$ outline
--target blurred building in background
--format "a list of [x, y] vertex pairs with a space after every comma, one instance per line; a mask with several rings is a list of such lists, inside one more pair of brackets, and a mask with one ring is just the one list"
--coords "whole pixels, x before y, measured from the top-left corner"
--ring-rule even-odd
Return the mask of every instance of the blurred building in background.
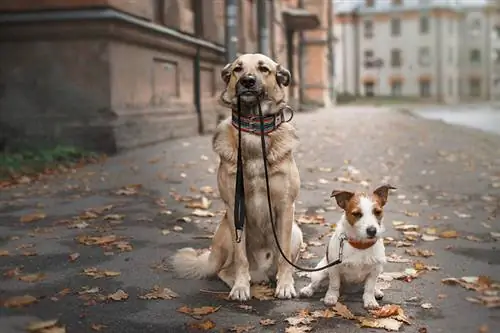
[[353, 95], [411, 97], [450, 103], [456, 103], [462, 101], [483, 101], [492, 100], [498, 96], [498, 87], [494, 88], [493, 82], [500, 63], [498, 56], [500, 41], [498, 26], [498, 10], [494, 1], [486, 0], [465, 1], [455, 0], [354, 0], [336, 2], [335, 32], [340, 41], [336, 44], [336, 65], [338, 72], [337, 90], [341, 93]]
[[[172, 138], [207, 133], [214, 129], [221, 114], [228, 115], [228, 111], [220, 108], [217, 101], [222, 85], [220, 70], [226, 63], [225, 34], [225, 0], [26, 0], [2, 0], [0, 4], [0, 136], [6, 148], [20, 144], [71, 144], [89, 149], [111, 152], [163, 141]], [[291, 102], [297, 107], [309, 105], [330, 105], [334, 100], [333, 67], [332, 2], [319, 0], [240, 0], [238, 12], [238, 53], [255, 53], [261, 43], [267, 53], [292, 71], [293, 83], [289, 91]]]

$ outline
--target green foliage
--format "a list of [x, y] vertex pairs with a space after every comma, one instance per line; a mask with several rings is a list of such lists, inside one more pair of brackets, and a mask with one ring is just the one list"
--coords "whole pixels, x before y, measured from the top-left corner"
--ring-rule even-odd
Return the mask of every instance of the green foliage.
[[38, 150], [30, 149], [14, 151], [0, 152], [0, 179], [8, 178], [14, 176], [24, 174], [30, 174], [42, 172], [47, 169], [63, 166], [68, 167], [75, 163], [98, 157], [95, 153], [88, 152], [74, 147], [62, 146], [57, 146], [50, 149], [40, 149]]

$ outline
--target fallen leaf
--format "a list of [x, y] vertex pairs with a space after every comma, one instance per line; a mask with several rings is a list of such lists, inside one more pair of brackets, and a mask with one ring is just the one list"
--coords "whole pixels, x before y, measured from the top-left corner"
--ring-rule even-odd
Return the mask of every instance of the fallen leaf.
[[197, 209], [206, 210], [210, 208], [212, 202], [209, 200], [204, 196], [202, 196], [200, 200], [196, 200], [189, 202], [185, 205], [188, 208]]
[[18, 279], [24, 282], [33, 283], [38, 282], [44, 279], [45, 278], [45, 274], [43, 273], [36, 273], [34, 274], [30, 274], [18, 277]]
[[405, 224], [407, 222], [397, 220], [393, 220], [395, 221], [392, 221], [392, 225], [395, 226], [401, 226]]
[[10, 254], [8, 250], [0, 250], [0, 257], [9, 256]]
[[41, 331], [45, 329], [50, 328], [54, 326], [58, 323], [58, 320], [56, 319], [54, 320], [52, 320], [40, 321], [29, 324], [26, 328], [27, 331], [32, 332]]
[[120, 289], [113, 293], [108, 295], [107, 298], [108, 299], [115, 301], [122, 301], [128, 299], [129, 295], [124, 291]]
[[245, 333], [249, 332], [255, 328], [255, 326], [253, 325], [236, 325], [232, 327], [228, 330], [231, 332], [241, 333]]
[[439, 237], [437, 236], [425, 234], [424, 233], [421, 237], [422, 240], [425, 241], [434, 241], [439, 239]]
[[25, 223], [29, 223], [41, 220], [47, 217], [46, 213], [42, 212], [35, 212], [25, 215], [21, 216], [20, 221], [20, 222]]
[[399, 321], [405, 323], [409, 325], [411, 324], [409, 319], [404, 312], [404, 311], [399, 305], [391, 304], [387, 304], [378, 309], [369, 311], [374, 317], [379, 318], [388, 318], [390, 317]]
[[270, 319], [262, 319], [259, 321], [260, 325], [265, 326], [269, 326], [274, 325], [276, 324], [276, 320]]
[[197, 330], [207, 331], [212, 329], [216, 327], [216, 325], [212, 320], [208, 319], [205, 320], [201, 322], [190, 323], [188, 326], [189, 328]]
[[91, 236], [81, 235], [76, 237], [76, 240], [80, 243], [86, 245], [104, 245], [113, 243], [117, 241], [118, 239], [115, 235], [97, 236]]
[[132, 184], [134, 185], [129, 185], [122, 188], [116, 191], [115, 194], [120, 195], [128, 196], [137, 194], [139, 190], [142, 186], [141, 184]]
[[83, 274], [95, 278], [114, 277], [118, 276], [122, 273], [119, 272], [106, 270], [100, 270], [94, 267], [90, 267], [92, 268], [86, 268], [83, 270]]
[[159, 286], [155, 285], [152, 290], [148, 293], [142, 296], [139, 296], [140, 299], [151, 300], [161, 299], [164, 300], [170, 300], [178, 297], [179, 295], [170, 289], [168, 288], [160, 288]]
[[446, 239], [453, 238], [457, 238], [459, 236], [457, 232], [458, 231], [452, 230], [447, 230], [442, 232], [438, 235], [442, 238], [448, 238]]
[[484, 324], [480, 326], [478, 330], [478, 333], [488, 333], [489, 331], [489, 327], [485, 324]]
[[203, 316], [211, 314], [217, 312], [221, 307], [222, 306], [215, 307], [209, 306], [205, 306], [196, 308], [192, 308], [185, 306], [183, 306], [179, 308], [178, 307], [177, 311], [191, 316], [196, 319], [200, 319]]
[[302, 224], [324, 224], [326, 221], [325, 217], [321, 215], [301, 215], [303, 216], [299, 216], [296, 220], [297, 223]]
[[392, 254], [386, 257], [388, 262], [399, 263], [408, 263], [412, 261], [408, 258], [403, 258], [402, 256], [395, 254], [397, 253], [392, 253]]
[[109, 214], [103, 217], [103, 219], [107, 221], [120, 221], [124, 219], [125, 217], [125, 215], [119, 214]]
[[215, 215], [214, 213], [207, 210], [197, 209], [195, 209], [192, 213], [191, 211], [191, 215], [199, 217], [214, 217]]
[[465, 238], [468, 240], [477, 242], [481, 242], [484, 241], [480, 238], [472, 235], [467, 235]]
[[403, 224], [405, 225], [398, 225], [394, 226], [394, 229], [400, 231], [417, 231], [421, 228], [417, 225], [408, 224], [410, 225]]
[[267, 285], [257, 284], [255, 284], [251, 286], [251, 296], [254, 298], [262, 301], [275, 299], [274, 298], [274, 290], [270, 287]]
[[435, 254], [433, 251], [429, 250], [413, 248], [409, 248], [411, 249], [406, 249], [405, 252], [411, 256], [416, 256], [423, 257], [427, 258], [428, 257], [434, 256]]
[[429, 309], [433, 308], [433, 305], [430, 303], [423, 303], [422, 305], [421, 303], [421, 308], [425, 309]]
[[337, 316], [345, 319], [352, 320], [356, 318], [353, 313], [349, 310], [347, 306], [339, 302], [337, 302], [331, 309], [334, 313]]
[[375, 328], [380, 328], [385, 329], [389, 331], [399, 331], [399, 330], [403, 324], [403, 323], [395, 319], [391, 318], [366, 318], [362, 317], [360, 320], [360, 326], [362, 327]]
[[21, 296], [16, 296], [9, 298], [3, 302], [3, 306], [9, 308], [15, 308], [27, 306], [37, 302], [38, 300], [37, 298], [30, 295], [25, 295]]
[[73, 253], [69, 255], [69, 260], [72, 262], [76, 261], [80, 256], [80, 254], [78, 253]]
[[92, 330], [95, 331], [99, 332], [106, 328], [108, 326], [101, 324], [92, 324], [91, 327]]
[[490, 232], [490, 236], [496, 239], [500, 239], [500, 232]]

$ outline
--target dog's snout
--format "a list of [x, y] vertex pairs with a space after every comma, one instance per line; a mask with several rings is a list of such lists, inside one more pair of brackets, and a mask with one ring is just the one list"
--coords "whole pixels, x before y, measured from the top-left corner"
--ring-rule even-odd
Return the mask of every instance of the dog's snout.
[[373, 226], [371, 226], [367, 228], [366, 231], [367, 236], [371, 238], [375, 237], [377, 233], [377, 229]]
[[256, 84], [256, 77], [252, 75], [245, 75], [240, 78], [240, 82], [242, 86], [248, 89], [249, 89], [253, 88]]

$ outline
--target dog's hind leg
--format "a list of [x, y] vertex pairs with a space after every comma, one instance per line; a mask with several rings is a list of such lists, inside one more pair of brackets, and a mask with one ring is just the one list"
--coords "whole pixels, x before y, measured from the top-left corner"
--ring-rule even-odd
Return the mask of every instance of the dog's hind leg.
[[[310, 278], [311, 280], [309, 284], [301, 289], [299, 294], [303, 297], [311, 297], [320, 286], [323, 281], [328, 277], [328, 271], [326, 268], [325, 270], [313, 272], [310, 273]], [[321, 261], [316, 265], [316, 269], [317, 268], [327, 265], [327, 258], [323, 257]]]

